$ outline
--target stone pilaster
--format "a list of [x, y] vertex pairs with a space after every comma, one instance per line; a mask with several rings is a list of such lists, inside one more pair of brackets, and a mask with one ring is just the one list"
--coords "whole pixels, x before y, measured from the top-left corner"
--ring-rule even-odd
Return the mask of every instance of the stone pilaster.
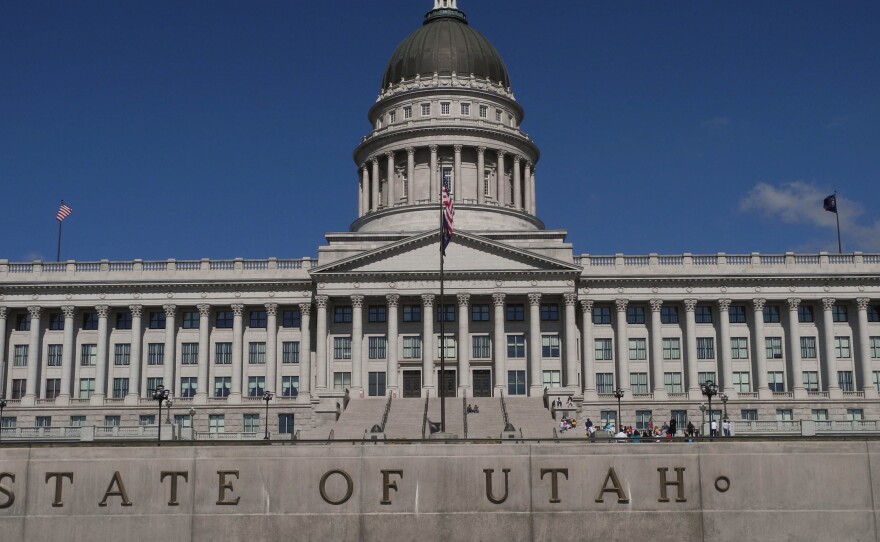
[[370, 160], [372, 164], [371, 187], [371, 203], [370, 207], [371, 211], [375, 211], [379, 209], [380, 205], [380, 193], [379, 186], [380, 182], [379, 169], [379, 161], [377, 157], [371, 157]]
[[595, 356], [592, 323], [592, 313], [594, 301], [590, 300], [581, 300], [582, 320], [582, 339], [581, 341], [582, 353], [584, 392], [584, 399], [588, 401], [593, 401], [598, 399], [596, 388], [595, 365]]
[[766, 300], [764, 299], [753, 299], [753, 350], [755, 359], [759, 397], [763, 399], [773, 397], [769, 389], [767, 369], [766, 352], [766, 344], [763, 314], [763, 310]]
[[397, 202], [395, 176], [395, 156], [393, 151], [389, 151], [385, 153], [387, 160], [386, 180], [387, 194], [387, 207], [393, 207]]
[[529, 307], [529, 357], [528, 361], [529, 371], [530, 396], [535, 397], [541, 397], [543, 393], [542, 350], [540, 324], [540, 315], [541, 293], [528, 293]]
[[429, 145], [430, 155], [430, 201], [435, 202], [439, 202], [439, 180], [438, 157], [438, 153], [439, 147], [436, 145]]
[[630, 389], [629, 374], [629, 363], [628, 334], [626, 314], [629, 300], [625, 299], [617, 299], [615, 302], [617, 312], [615, 322], [616, 326], [617, 358], [617, 365], [618, 369], [617, 380], [617, 388], [627, 391]]
[[96, 370], [95, 389], [89, 404], [97, 406], [103, 405], [107, 392], [108, 368], [108, 346], [109, 336], [108, 325], [109, 307], [105, 305], [95, 306], [98, 317], [98, 332]]
[[522, 191], [521, 168], [520, 166], [522, 158], [518, 155], [514, 155], [513, 160], [513, 204], [515, 209], [520, 210], [522, 209]]
[[[74, 334], [75, 322], [75, 315], [76, 311], [74, 306], [62, 306], [62, 311], [64, 318], [64, 329], [62, 351], [60, 392], [55, 401], [56, 405], [61, 406], [68, 406], [71, 395], [71, 386], [73, 377], [75, 340]], [[137, 394], [137, 388], [134, 388], [134, 393]]]
[[311, 303], [301, 303], [299, 306], [301, 318], [300, 361], [300, 375], [299, 384], [298, 401], [303, 402], [309, 402], [311, 397], [312, 383], [311, 336]]
[[663, 303], [663, 299], [650, 299], [651, 315], [651, 325], [650, 330], [651, 344], [650, 363], [652, 370], [652, 387], [654, 400], [666, 400], [666, 393], [663, 370], [663, 366], [664, 360], [663, 356], [661, 326], [662, 328], [661, 312]]
[[454, 194], [453, 194], [455, 202], [461, 202], [463, 195], [461, 169], [461, 156], [463, 145], [454, 145]]
[[22, 400], [22, 406], [34, 405], [39, 393], [39, 361], [41, 326], [41, 316], [42, 308], [38, 306], [29, 306], [28, 310], [30, 323], [29, 342], [27, 361], [27, 372], [26, 393]]
[[686, 322], [686, 330], [685, 334], [686, 342], [686, 353], [685, 362], [687, 370], [687, 386], [689, 398], [693, 400], [702, 398], [698, 377], [698, 366], [699, 362], [697, 353], [696, 336], [695, 310], [697, 303], [697, 299], [684, 299]]
[[165, 327], [165, 342], [164, 351], [163, 382], [166, 388], [170, 390], [173, 396], [179, 396], [179, 383], [175, 382], [176, 372], [176, 313], [177, 309], [176, 305], [169, 304], [162, 306], [166, 316]]
[[495, 396], [499, 396], [505, 392], [507, 379], [506, 358], [506, 338], [504, 330], [504, 321], [505, 293], [494, 293], [492, 296], [494, 308], [493, 321], [494, 326], [492, 343], [493, 351], [495, 386]]
[[233, 304], [231, 308], [233, 312], [232, 366], [231, 390], [226, 402], [232, 404], [240, 404], [242, 396], [243, 353], [243, 318], [244, 304]]
[[482, 146], [476, 147], [477, 153], [477, 200], [478, 204], [484, 204], [486, 196], [484, 184], [485, 180], [485, 155], [486, 147]]
[[507, 202], [505, 196], [504, 182], [505, 172], [505, 152], [501, 149], [497, 150], [496, 187], [495, 198], [500, 206], [504, 206]]
[[211, 306], [208, 304], [199, 304], [197, 307], [199, 314], [199, 345], [197, 363], [198, 363], [197, 384], [197, 390], [193, 401], [197, 404], [206, 404], [209, 393], [211, 388], [210, 383], [210, 322]]
[[457, 294], [458, 310], [458, 385], [460, 396], [466, 396], [468, 391], [471, 387], [470, 368], [470, 348], [468, 324], [470, 319], [468, 313], [470, 294], [461, 293]]
[[411, 205], [415, 203], [415, 147], [409, 147], [406, 149], [407, 155], [407, 179], [406, 177], [407, 188], [406, 193], [407, 203]]
[[423, 396], [435, 396], [434, 385], [434, 340], [433, 331], [434, 311], [433, 311], [435, 296], [432, 294], [422, 294], [423, 312], [423, 338], [422, 353], [423, 357], [422, 376], [422, 390]]
[[316, 321], [316, 343], [315, 347], [316, 353], [316, 391], [319, 393], [328, 389], [328, 378], [327, 373], [328, 369], [327, 350], [327, 307], [329, 299], [328, 296], [315, 296], [315, 304], [317, 308]]

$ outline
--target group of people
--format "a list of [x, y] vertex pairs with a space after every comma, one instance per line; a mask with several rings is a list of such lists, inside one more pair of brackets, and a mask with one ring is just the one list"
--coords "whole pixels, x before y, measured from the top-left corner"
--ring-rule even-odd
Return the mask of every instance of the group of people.
[[560, 431], [563, 432], [577, 427], [577, 420], [573, 418], [568, 416], [564, 416], [560, 423]]
[[[558, 409], [563, 407], [563, 403], [560, 397], [557, 397], [553, 403], [553, 406]], [[567, 399], [565, 404], [566, 408], [572, 408], [574, 405], [573, 398], [570, 394]]]
[[469, 414], [475, 413], [479, 413], [479, 409], [478, 405], [474, 404], [475, 405], [468, 404], [466, 408], [466, 412]]

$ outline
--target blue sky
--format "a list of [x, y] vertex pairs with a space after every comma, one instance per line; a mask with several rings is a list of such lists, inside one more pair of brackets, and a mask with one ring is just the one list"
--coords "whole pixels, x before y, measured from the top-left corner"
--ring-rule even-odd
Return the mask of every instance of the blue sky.
[[[345, 231], [357, 213], [357, 172], [350, 153], [369, 128], [365, 114], [376, 97], [385, 64], [398, 42], [418, 27], [432, 0], [342, 1], [42, 1], [0, 1], [0, 257], [13, 261], [54, 260], [57, 229], [54, 214], [62, 197], [75, 209], [64, 225], [63, 259], [92, 260], [298, 257], [315, 255], [325, 231]], [[577, 253], [732, 253], [836, 250], [835, 215], [821, 211], [822, 197], [838, 190], [845, 250], [880, 251], [880, 41], [877, 37], [880, 3], [871, 1], [603, 2], [582, 0], [562, 2], [459, 0], [472, 25], [493, 42], [507, 63], [516, 97], [527, 111], [523, 127], [543, 150], [537, 176], [537, 212], [549, 228], [566, 228]]]

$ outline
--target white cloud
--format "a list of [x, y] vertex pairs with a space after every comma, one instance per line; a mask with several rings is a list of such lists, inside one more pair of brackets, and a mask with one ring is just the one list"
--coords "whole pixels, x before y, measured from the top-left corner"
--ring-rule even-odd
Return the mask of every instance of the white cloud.
[[706, 120], [701, 123], [703, 127], [711, 129], [716, 129], [721, 128], [727, 126], [730, 122], [730, 118], [718, 116], [711, 119]]

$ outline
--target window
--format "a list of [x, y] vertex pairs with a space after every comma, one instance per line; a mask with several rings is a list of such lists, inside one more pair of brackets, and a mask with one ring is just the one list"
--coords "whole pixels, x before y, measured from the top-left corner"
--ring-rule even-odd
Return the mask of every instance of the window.
[[480, 105], [479, 108], [479, 117], [482, 118], [487, 118], [488, 116], [488, 106], [484, 105]]
[[698, 384], [701, 385], [709, 381], [717, 383], [716, 372], [698, 372]]
[[626, 312], [626, 319], [628, 324], [645, 324], [645, 314], [644, 307], [638, 306], [628, 306]]
[[252, 310], [249, 314], [249, 320], [248, 324], [250, 328], [267, 328], [267, 314], [265, 310]]
[[508, 304], [506, 307], [506, 321], [524, 321], [524, 305], [520, 304]]
[[334, 389], [339, 390], [344, 390], [350, 387], [351, 383], [351, 372], [333, 372], [334, 382]]
[[64, 330], [64, 316], [60, 313], [49, 313], [49, 323], [48, 330]]
[[166, 313], [159, 311], [151, 311], [148, 315], [148, 325], [149, 329], [165, 329], [166, 325]]
[[385, 336], [374, 336], [368, 338], [368, 358], [372, 360], [377, 359], [385, 359], [386, 357], [387, 341]]
[[368, 307], [368, 322], [386, 322], [386, 306], [382, 305], [372, 305]]
[[819, 391], [818, 371], [803, 371], [802, 375], [803, 383], [804, 387], [806, 391]]
[[472, 358], [477, 359], [487, 359], [491, 357], [491, 341], [489, 335], [472, 336]]
[[594, 306], [592, 312], [592, 318], [593, 324], [598, 325], [610, 325], [612, 316], [611, 315], [611, 308], [607, 306]]
[[190, 414], [176, 414], [174, 417], [174, 425], [181, 427], [192, 427], [192, 420]]
[[664, 381], [666, 392], [670, 394], [676, 394], [683, 393], [682, 386], [682, 373], [678, 372], [668, 372], [664, 374]]
[[213, 414], [209, 416], [209, 433], [217, 434], [218, 433], [225, 433], [225, 416], [221, 414]]
[[766, 355], [766, 359], [783, 359], [782, 344], [782, 339], [779, 337], [765, 337]]
[[[455, 310], [455, 306], [451, 304], [445, 304], [443, 305], [438, 305], [436, 309], [436, 321], [454, 322], [456, 313]], [[445, 309], [445, 317], [444, 314], [444, 307]]]
[[248, 379], [248, 397], [259, 397], [263, 395], [265, 391], [265, 376], [249, 376]]
[[49, 367], [58, 366], [62, 366], [62, 361], [63, 345], [54, 344], [52, 345], [48, 345], [48, 349], [47, 353], [48, 355], [47, 364]]
[[671, 417], [676, 420], [676, 425], [679, 430], [683, 430], [687, 427], [688, 421], [687, 414], [687, 410], [671, 410]]
[[731, 339], [731, 359], [748, 359], [748, 338], [744, 337], [735, 337]]
[[613, 360], [612, 339], [608, 338], [603, 338], [599, 339], [595, 339], [595, 360], [600, 361], [609, 361]]
[[116, 415], [105, 415], [104, 420], [104, 427], [119, 427], [121, 422], [120, 416]]
[[540, 317], [541, 321], [559, 321], [559, 315], [558, 304], [544, 304], [542, 303], [540, 307]]
[[421, 116], [429, 116], [430, 114], [430, 104], [428, 103], [424, 103], [420, 105], [421, 111]]
[[51, 416], [35, 416], [35, 426], [38, 427], [48, 428], [51, 427]]
[[495, 118], [496, 122], [501, 122], [502, 120], [502, 110], [496, 109], [495, 114]]
[[780, 305], [765, 305], [763, 309], [763, 317], [764, 323], [780, 323]]
[[835, 354], [836, 358], [841, 359], [851, 358], [850, 337], [835, 337], [834, 340]]
[[13, 366], [26, 366], [29, 350], [29, 345], [15, 345], [14, 349]]
[[148, 365], [164, 365], [164, 343], [148, 343]]
[[421, 322], [421, 306], [417, 305], [403, 305], [403, 322]]
[[880, 322], [880, 305], [870, 305], [867, 309], [867, 316], [869, 322]]
[[346, 336], [342, 337], [334, 337], [334, 359], [351, 359], [351, 340], [350, 336]]
[[485, 304], [475, 304], [471, 306], [471, 320], [476, 322], [477, 321], [490, 321], [490, 310], [489, 305]]
[[198, 363], [199, 345], [198, 343], [181, 343], [181, 364], [186, 365], [195, 365]]
[[662, 306], [661, 309], [661, 324], [675, 324], [679, 323], [679, 317], [678, 308], [673, 306]]
[[441, 112], [440, 110], [441, 115], [449, 115], [450, 113], [450, 109], [451, 105], [450, 102], [441, 102], [440, 104]]
[[597, 373], [596, 376], [597, 393], [600, 395], [608, 395], [613, 393], [614, 389], [614, 382], [613, 373]]
[[630, 374], [630, 386], [633, 395], [644, 395], [648, 393], [648, 375], [644, 372], [635, 372]]
[[441, 345], [445, 346], [445, 350], [444, 354], [446, 359], [454, 359], [456, 356], [456, 337], [452, 335], [448, 335], [443, 337], [438, 337], [437, 345], [438, 347], [436, 357], [439, 358], [441, 357]]
[[368, 372], [368, 396], [379, 397], [384, 397], [386, 394], [386, 372]]
[[289, 328], [301, 328], [301, 311], [296, 309], [282, 310], [282, 327]]
[[857, 408], [848, 408], [847, 410], [846, 419], [849, 421], [860, 421], [864, 420], [863, 409]]
[[838, 380], [841, 391], [848, 392], [854, 391], [853, 376], [853, 371], [838, 371]]
[[798, 321], [801, 323], [811, 323], [815, 321], [814, 308], [812, 305], [807, 305], [801, 304], [798, 308]]
[[163, 377], [147, 377], [147, 390], [149, 394], [154, 390], [158, 389], [158, 388], [163, 386]]
[[299, 376], [282, 376], [281, 387], [281, 397], [295, 397], [298, 395], [299, 383]]
[[601, 410], [600, 413], [600, 427], [605, 426], [609, 423], [616, 426], [617, 422], [616, 420], [617, 416], [617, 410]]
[[215, 377], [214, 382], [214, 397], [221, 398], [229, 396], [231, 389], [231, 377]]
[[647, 360], [646, 339], [642, 338], [636, 338], [632, 339], [629, 339], [629, 360]]
[[758, 421], [757, 409], [741, 409], [741, 419], [745, 421]]
[[526, 375], [524, 370], [517, 370], [515, 371], [508, 371], [508, 395], [512, 396], [517, 395], [526, 395]]
[[243, 414], [243, 432], [248, 433], [256, 433], [260, 431], [260, 418], [259, 414]]
[[352, 323], [352, 306], [338, 306], [334, 308], [334, 323]]
[[560, 343], [558, 335], [542, 335], [542, 357], [547, 358], [556, 358], [560, 357]]
[[525, 358], [525, 335], [507, 335], [507, 358]]
[[93, 312], [84, 312], [83, 315], [83, 321], [82, 330], [97, 330], [98, 326], [98, 317], [97, 313]]
[[875, 359], [880, 358], [880, 337], [873, 336], [869, 338], [870, 351], [870, 356]]
[[776, 409], [776, 421], [792, 421], [793, 417], [792, 410], [790, 409]]
[[782, 371], [767, 371], [769, 389], [773, 392], [785, 392], [784, 380]]
[[300, 347], [300, 343], [297, 341], [286, 341], [282, 343], [282, 364], [294, 364], [299, 363]]
[[662, 338], [662, 354], [664, 360], [676, 360], [681, 358], [680, 342], [680, 338]]
[[879, 392], [880, 390], [880, 371], [873, 371], [873, 383], [875, 387]]
[[389, 123], [393, 123], [396, 122], [396, 111], [392, 110], [388, 112], [388, 115]]
[[468, 103], [461, 103], [460, 106], [461, 115], [464, 116], [470, 116], [470, 104]]
[[248, 342], [248, 364], [266, 364], [266, 342]]
[[848, 322], [847, 306], [842, 305], [834, 305], [832, 308], [832, 316], [833, 322]]
[[151, 414], [152, 415], [139, 415], [139, 426], [148, 426], [156, 424], [156, 416]]
[[29, 315], [25, 314], [21, 314], [16, 316], [16, 322], [15, 331], [30, 331], [30, 322]]
[[132, 329], [132, 314], [128, 312], [120, 312], [116, 314], [116, 323], [115, 328], [119, 330], [128, 330]]
[[556, 388], [561, 387], [561, 370], [543, 370], [542, 373], [543, 386], [546, 388]]
[[7, 416], [2, 417], [4, 418], [0, 418], [0, 428], [11, 429], [15, 428], [17, 424], [17, 417], [13, 416], [9, 417]]
[[485, 196], [491, 196], [490, 187], [490, 180], [491, 176], [489, 170], [484, 170], [483, 175], [483, 192]]
[[650, 424], [652, 424], [652, 411], [648, 410], [637, 410], [635, 414], [635, 429], [640, 430], [647, 430]]
[[750, 373], [746, 371], [733, 372], [733, 386], [738, 393], [747, 393], [751, 392], [750, 377]]
[[738, 323], [743, 323], [743, 324], [747, 322], [746, 315], [746, 307], [742, 305], [732, 305], [729, 309], [729, 323], [735, 324]]
[[60, 393], [61, 389], [60, 379], [55, 379], [51, 378], [46, 380], [45, 399], [55, 399]]
[[117, 399], [121, 399], [128, 395], [129, 387], [129, 378], [113, 378], [112, 398]]
[[811, 409], [811, 417], [812, 421], [828, 421], [828, 413], [827, 409]]
[[696, 323], [701, 324], [709, 324], [713, 323], [712, 307], [708, 305], [697, 305], [695, 308], [695, 319]]
[[190, 398], [195, 396], [197, 392], [198, 386], [197, 381], [197, 377], [181, 377], [180, 382], [180, 389], [181, 397]]
[[219, 342], [215, 344], [215, 364], [231, 364], [232, 343], [226, 342]]
[[710, 360], [715, 359], [714, 344], [714, 338], [710, 337], [699, 337], [697, 340], [697, 349], [698, 359], [706, 359]]
[[182, 317], [182, 329], [198, 329], [200, 325], [200, 316], [198, 311], [184, 311]]
[[292, 434], [294, 431], [294, 414], [284, 413], [286, 414], [278, 414], [278, 434]]
[[97, 345], [93, 344], [81, 344], [81, 366], [95, 366], [96, 364]]
[[403, 336], [403, 359], [421, 359], [421, 352], [422, 344], [421, 337], [417, 336]]
[[231, 311], [218, 311], [215, 316], [215, 324], [216, 328], [221, 329], [231, 329], [233, 326], [234, 316]]
[[403, 109], [404, 119], [411, 119], [413, 115], [412, 108], [412, 106], [404, 106]]
[[816, 337], [800, 337], [801, 357], [804, 359], [814, 359], [817, 357], [816, 342]]
[[11, 399], [21, 399], [26, 393], [26, 379], [13, 379], [12, 384], [12, 394]]
[[95, 382], [93, 378], [80, 378], [79, 395], [79, 399], [89, 399], [94, 392], [95, 386]]
[[128, 366], [130, 363], [130, 355], [131, 345], [128, 343], [120, 343], [114, 345], [114, 366]]

